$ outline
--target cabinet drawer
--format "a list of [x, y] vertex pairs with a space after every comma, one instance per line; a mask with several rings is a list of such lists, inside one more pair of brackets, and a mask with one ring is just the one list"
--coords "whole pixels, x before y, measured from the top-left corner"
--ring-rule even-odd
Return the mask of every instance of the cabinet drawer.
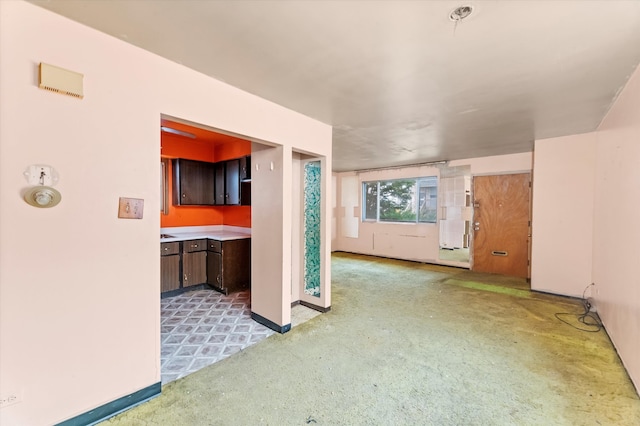
[[208, 251], [211, 251], [219, 253], [221, 252], [221, 241], [220, 241], [209, 239], [208, 242]]
[[186, 253], [193, 252], [206, 251], [207, 249], [207, 240], [205, 239], [201, 239], [199, 240], [194, 240], [184, 241], [183, 244], [183, 252]]
[[161, 256], [179, 254], [179, 242], [168, 242], [166, 243], [161, 243]]

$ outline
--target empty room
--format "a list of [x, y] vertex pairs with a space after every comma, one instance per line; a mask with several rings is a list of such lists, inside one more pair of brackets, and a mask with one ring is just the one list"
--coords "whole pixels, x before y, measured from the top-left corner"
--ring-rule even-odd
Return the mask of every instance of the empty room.
[[10, 426], [66, 425], [448, 424], [640, 424], [640, 292], [637, 278], [640, 196], [640, 1], [257, 1], [0, 0], [0, 424]]

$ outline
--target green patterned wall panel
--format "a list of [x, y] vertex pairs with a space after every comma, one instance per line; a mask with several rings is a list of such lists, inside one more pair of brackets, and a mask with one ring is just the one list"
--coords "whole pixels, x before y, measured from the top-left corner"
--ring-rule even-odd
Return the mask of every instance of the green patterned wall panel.
[[305, 164], [304, 169], [304, 293], [318, 297], [320, 296], [320, 273], [321, 251], [321, 161], [313, 161]]

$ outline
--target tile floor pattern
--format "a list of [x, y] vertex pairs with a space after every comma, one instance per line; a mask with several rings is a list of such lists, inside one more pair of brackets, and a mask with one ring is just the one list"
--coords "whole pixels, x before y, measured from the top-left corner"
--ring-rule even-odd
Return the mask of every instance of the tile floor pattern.
[[250, 295], [248, 291], [225, 295], [212, 290], [197, 290], [161, 300], [161, 370], [162, 384], [166, 384], [223, 359], [273, 334], [272, 330], [250, 319]]

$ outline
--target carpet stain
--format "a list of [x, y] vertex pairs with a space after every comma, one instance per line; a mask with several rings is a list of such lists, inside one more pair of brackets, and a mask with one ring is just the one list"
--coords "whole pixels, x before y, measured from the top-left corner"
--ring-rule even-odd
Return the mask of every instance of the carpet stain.
[[488, 284], [478, 282], [468, 281], [462, 281], [453, 279], [445, 281], [447, 285], [448, 284], [455, 285], [463, 287], [482, 291], [486, 291], [524, 298], [531, 298], [533, 294], [529, 291], [511, 288]]
[[467, 270], [343, 253], [332, 255], [332, 309], [282, 335], [276, 334], [241, 352], [163, 387], [161, 396], [106, 421], [105, 425], [309, 425], [640, 425], [640, 400], [605, 331], [587, 334], [557, 320], [555, 312], [581, 312], [580, 301], [531, 292], [523, 279], [476, 273]]

